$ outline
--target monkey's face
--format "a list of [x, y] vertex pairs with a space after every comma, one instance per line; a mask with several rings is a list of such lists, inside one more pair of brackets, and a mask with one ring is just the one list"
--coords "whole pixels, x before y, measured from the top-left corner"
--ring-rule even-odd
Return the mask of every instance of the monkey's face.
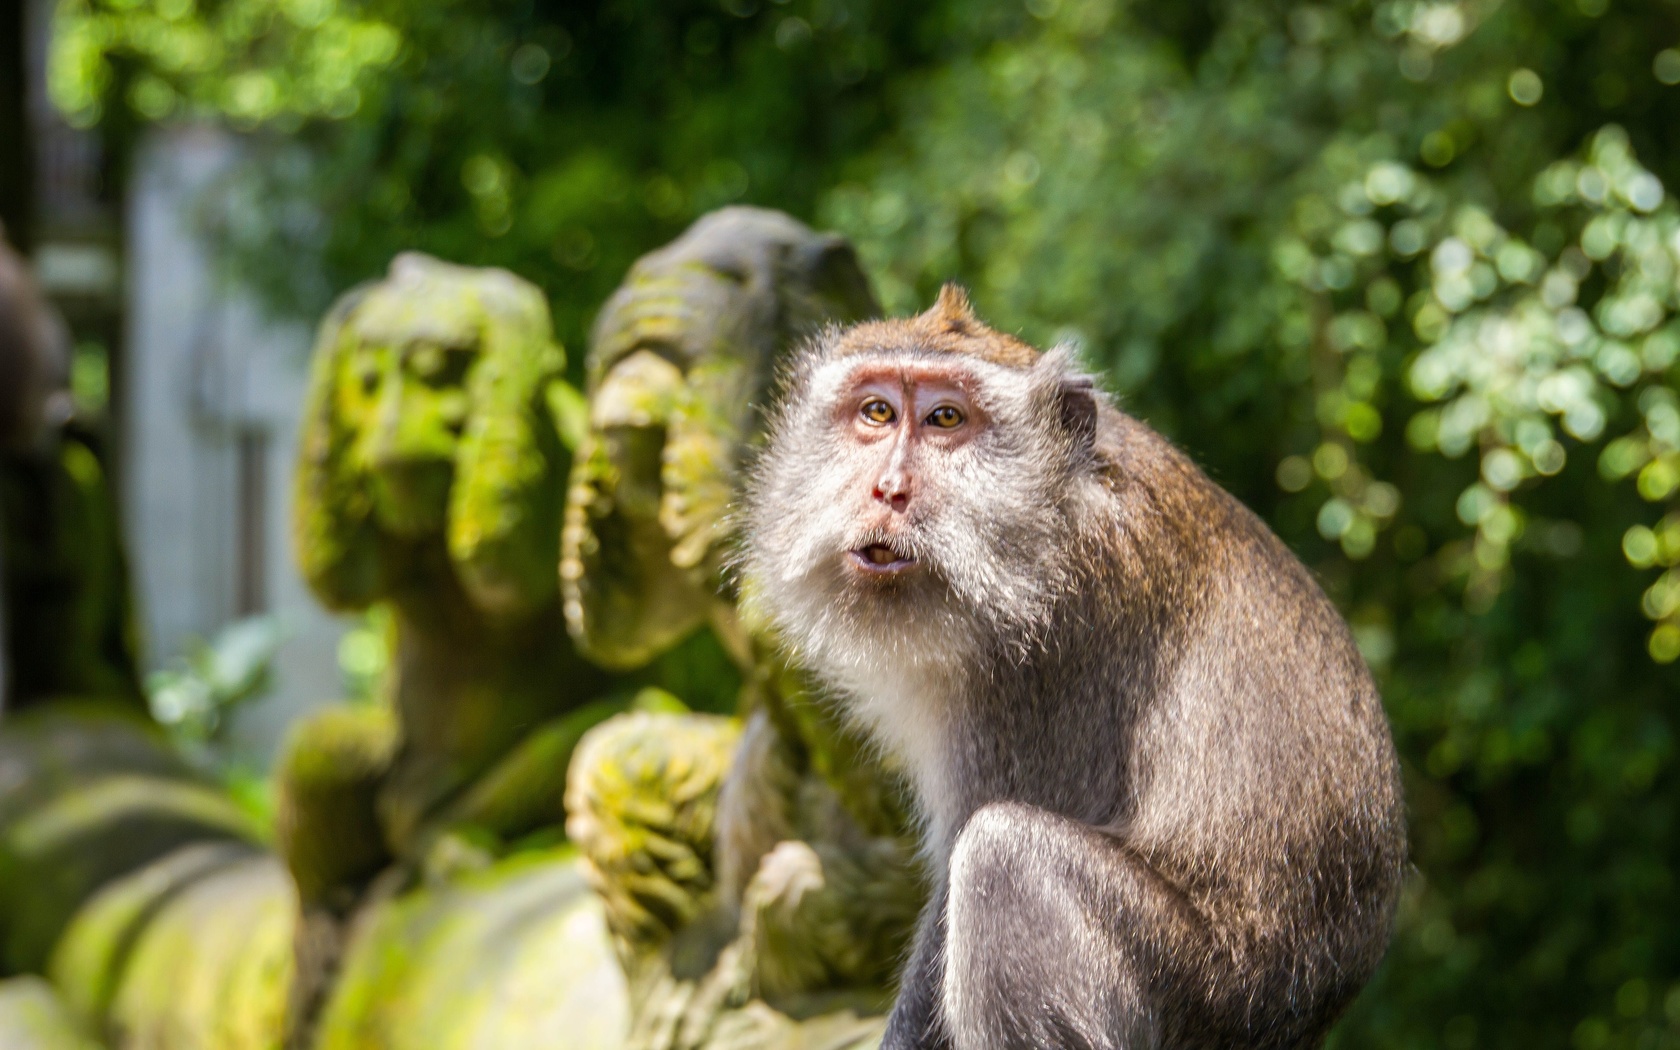
[[476, 341], [464, 332], [452, 338], [440, 333], [407, 333], [391, 338], [365, 338], [346, 356], [339, 382], [340, 418], [349, 421], [354, 432], [350, 454], [367, 482], [378, 524], [395, 535], [415, 537], [441, 530], [446, 519], [456, 451], [470, 407], [465, 379], [478, 355]]
[[953, 474], [974, 471], [973, 443], [985, 435], [989, 419], [975, 397], [977, 378], [965, 369], [930, 362], [896, 366], [884, 361], [860, 365], [839, 378], [836, 394], [827, 400], [837, 429], [837, 450], [847, 454], [851, 477], [842, 483], [853, 504], [847, 547], [840, 561], [842, 577], [857, 586], [895, 593], [912, 583], [918, 571], [937, 572], [938, 552], [926, 549], [926, 535], [939, 517], [933, 509], [962, 495], [948, 491]]
[[894, 653], [918, 660], [933, 652], [956, 656], [983, 637], [1028, 632], [1040, 621], [1064, 577], [1070, 483], [1077, 459], [1054, 400], [1066, 365], [1055, 359], [1037, 367], [1014, 368], [956, 354], [918, 352], [913, 348], [815, 357], [794, 379], [749, 497], [745, 574], [748, 599], [797, 647], [850, 664]]

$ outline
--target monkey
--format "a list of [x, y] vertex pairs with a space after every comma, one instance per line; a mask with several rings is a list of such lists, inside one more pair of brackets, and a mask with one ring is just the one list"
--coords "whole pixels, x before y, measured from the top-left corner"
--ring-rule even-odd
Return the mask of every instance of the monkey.
[[745, 604], [907, 776], [932, 885], [888, 1021], [883, 1048], [1288, 1048], [1316, 1046], [1377, 965], [1387, 945], [1406, 861], [1404, 807], [1394, 746], [1376, 687], [1347, 627], [1309, 571], [1260, 520], [1157, 432], [1118, 409], [1065, 346], [1042, 351], [980, 322], [961, 288], [947, 284], [930, 310], [912, 317], [827, 329], [791, 361], [743, 499], [737, 570]]

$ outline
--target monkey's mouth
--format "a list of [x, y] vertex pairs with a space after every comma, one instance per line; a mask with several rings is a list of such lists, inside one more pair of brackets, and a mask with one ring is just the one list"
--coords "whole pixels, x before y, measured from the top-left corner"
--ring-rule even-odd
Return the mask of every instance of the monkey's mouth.
[[848, 552], [854, 566], [866, 573], [874, 575], [895, 575], [908, 571], [916, 565], [916, 558], [903, 553], [884, 543], [872, 543]]

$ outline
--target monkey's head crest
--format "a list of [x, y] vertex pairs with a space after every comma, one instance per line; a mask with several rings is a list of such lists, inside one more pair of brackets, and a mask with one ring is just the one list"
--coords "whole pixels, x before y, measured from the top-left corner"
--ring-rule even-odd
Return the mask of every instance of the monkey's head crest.
[[1042, 353], [1018, 338], [991, 328], [976, 317], [965, 288], [948, 281], [942, 288], [934, 304], [922, 313], [906, 319], [865, 322], [844, 331], [833, 352], [836, 357], [885, 350], [908, 349], [970, 356], [1001, 366], [1020, 369], [1032, 368]]

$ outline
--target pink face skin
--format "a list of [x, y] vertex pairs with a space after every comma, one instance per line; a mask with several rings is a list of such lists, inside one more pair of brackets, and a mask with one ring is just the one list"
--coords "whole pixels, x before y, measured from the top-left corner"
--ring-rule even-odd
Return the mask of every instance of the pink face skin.
[[[837, 420], [857, 445], [861, 468], [855, 483], [864, 488], [880, 532], [890, 535], [903, 525], [921, 495], [918, 476], [928, 456], [952, 451], [978, 436], [986, 420], [967, 389], [973, 378], [962, 368], [920, 364], [905, 366], [865, 365], [853, 372], [836, 403]], [[855, 571], [867, 577], [893, 578], [915, 570], [915, 558], [888, 543], [872, 543], [847, 552], [845, 561]]]

